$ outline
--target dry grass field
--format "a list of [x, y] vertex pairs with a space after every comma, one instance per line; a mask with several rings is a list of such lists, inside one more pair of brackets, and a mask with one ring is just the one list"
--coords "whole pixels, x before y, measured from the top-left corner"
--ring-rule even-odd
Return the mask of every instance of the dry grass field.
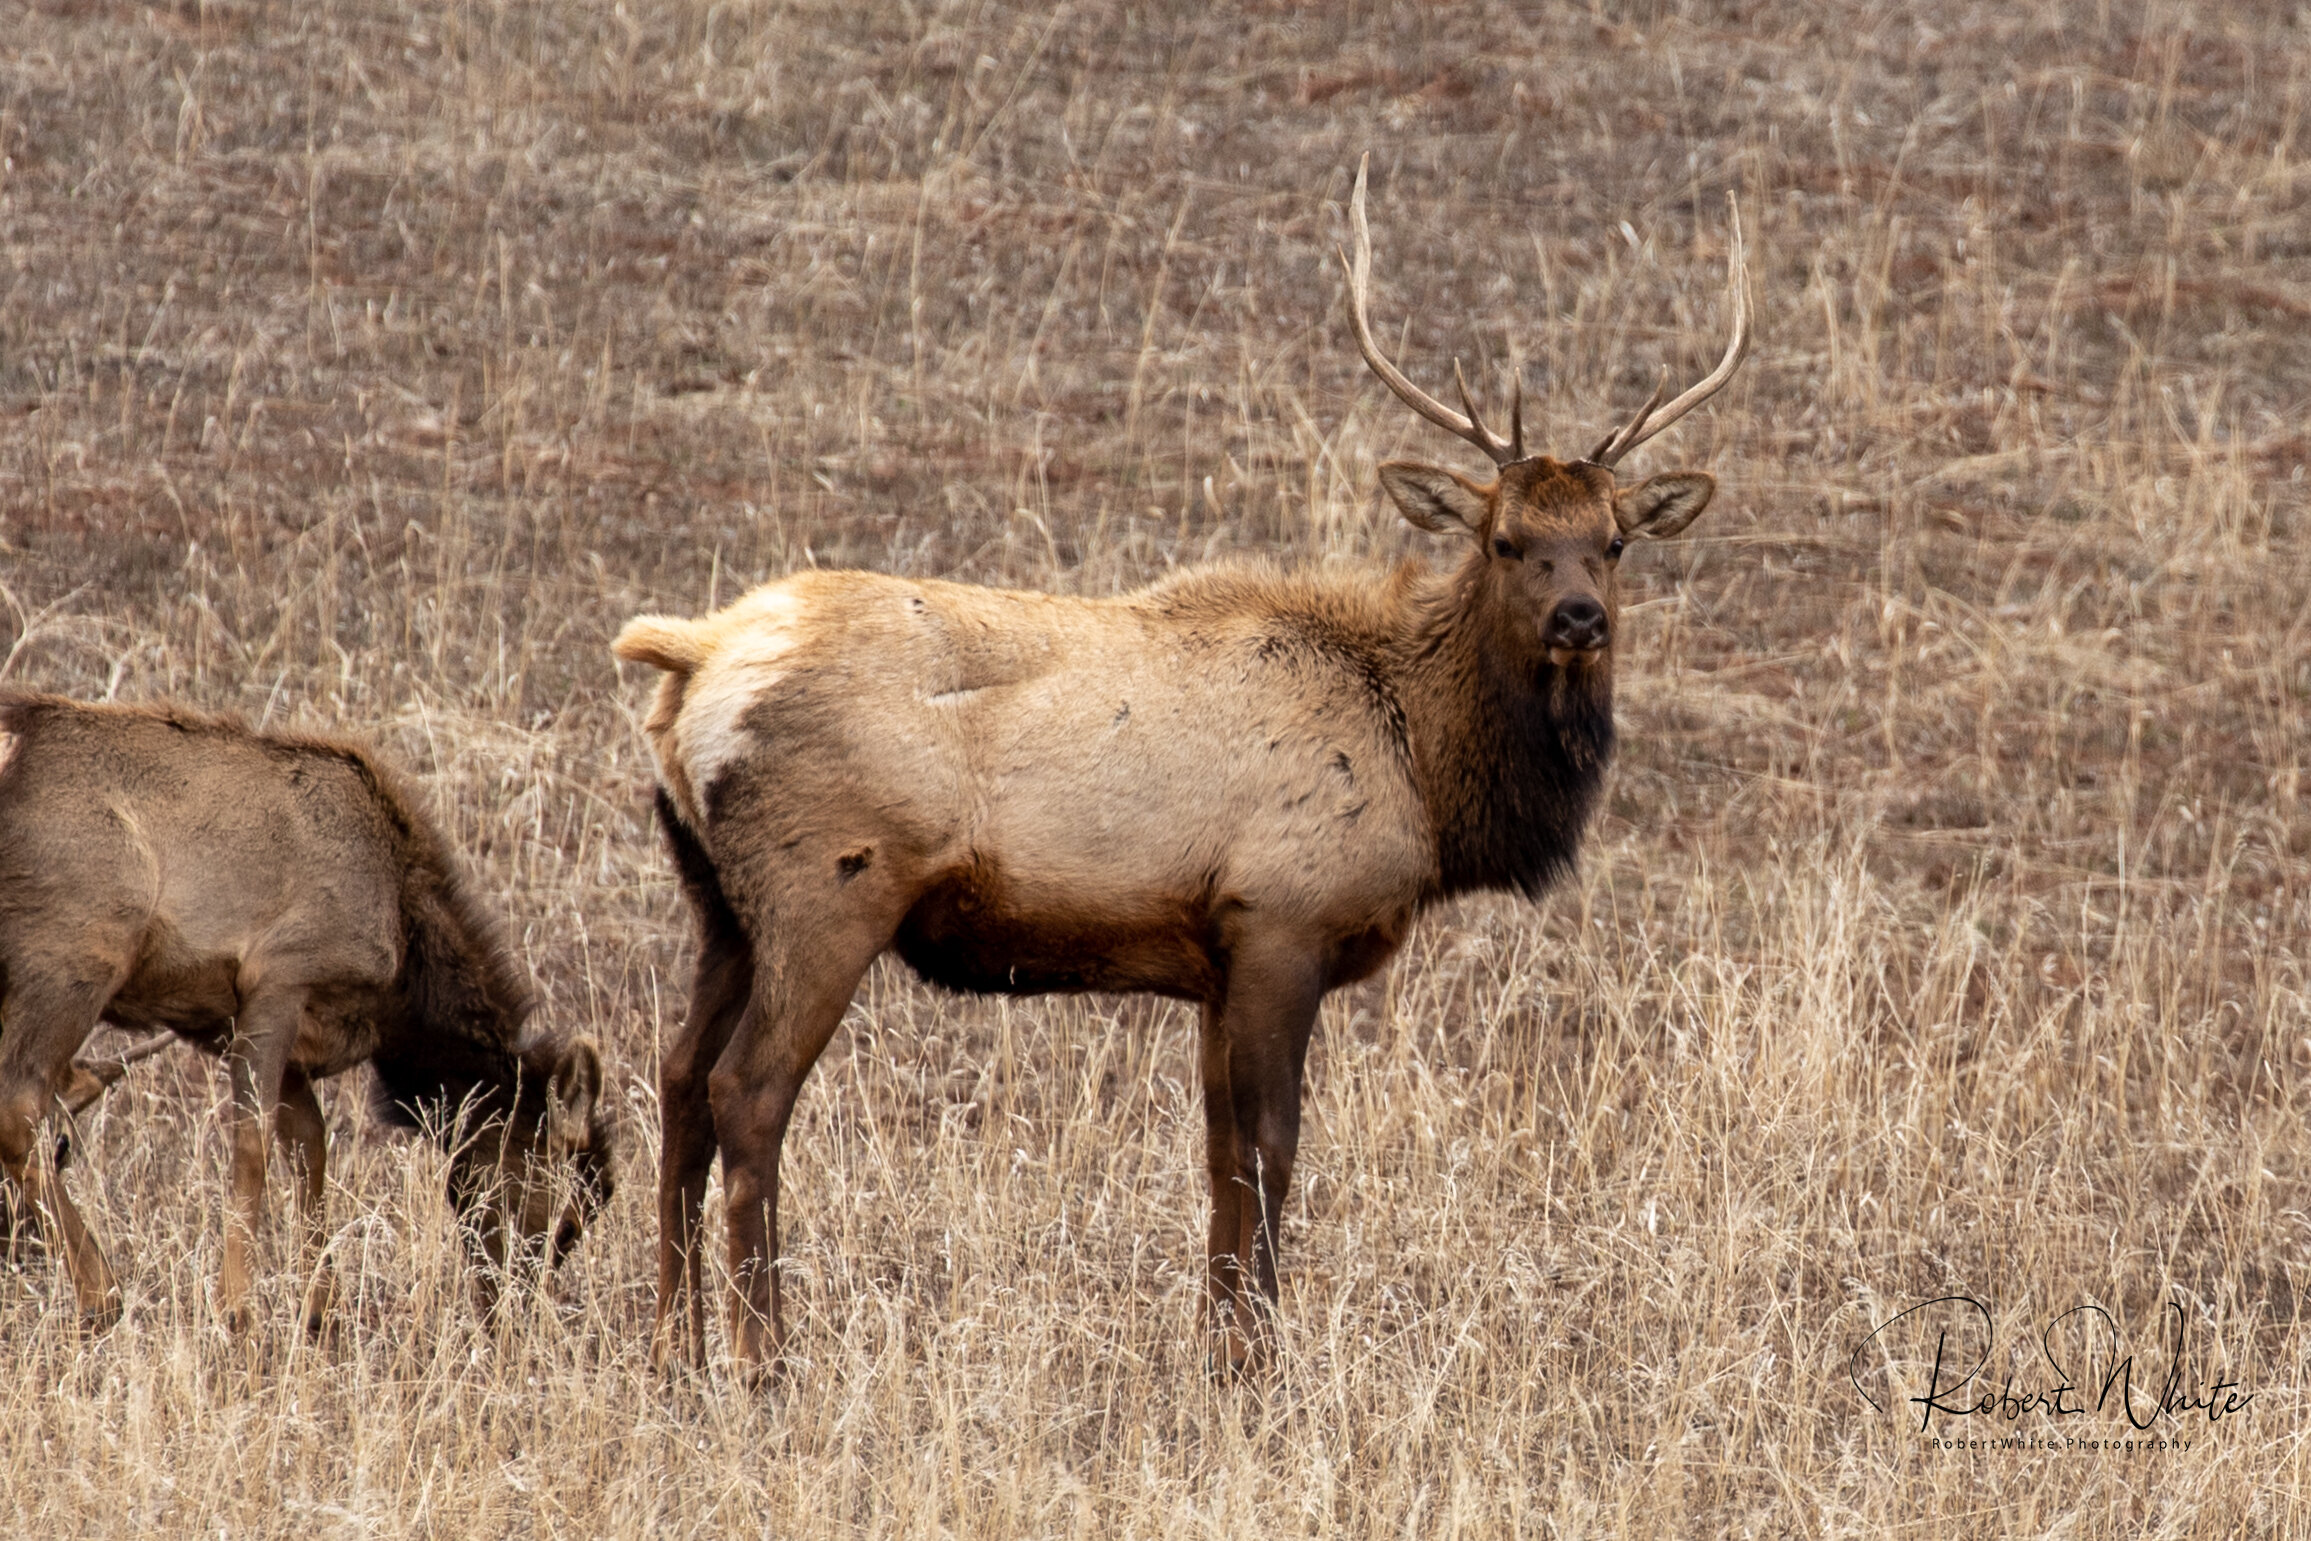
[[[228, 1340], [210, 1302], [222, 1227], [221, 1074], [184, 1050], [140, 1067], [85, 1124], [71, 1179], [122, 1266], [126, 1319], [90, 1337], [51, 1256], [20, 1244], [0, 1280], [0, 1525], [15, 1535], [821, 1536], [2270, 1535], [2311, 1533], [2304, 1290], [2311, 1281], [2311, 555], [2311, 12], [2177, 0], [1604, 0], [1589, 6], [595, 0], [0, 0], [0, 680], [101, 697], [177, 696], [265, 723], [366, 734], [411, 770], [499, 907], [555, 1022], [598, 1034], [620, 1066], [628, 1145], [621, 1193], [556, 1283], [490, 1327], [472, 1309], [433, 1150], [375, 1126], [353, 1079], [323, 1091], [343, 1154], [331, 1200], [344, 1304], [322, 1340], [294, 1328], [292, 1277], [249, 1343]], [[1558, 453], [1576, 454], [1667, 365], [1689, 380], [1722, 346], [1726, 192], [1740, 195], [1762, 316], [1758, 353], [1730, 391], [1633, 460], [1715, 470], [1721, 497], [1691, 535], [1626, 562], [1619, 767], [1577, 879], [1538, 904], [1486, 899], [1433, 913], [1389, 972], [1326, 1006], [1287, 1238], [1282, 1369], [1262, 1387], [1212, 1381], [1197, 1332], [1204, 1194], [1189, 1012], [1148, 999], [958, 1000], [879, 965], [807, 1092], [787, 1154], [792, 1374], [770, 1393], [650, 1371], [656, 1053], [684, 1009], [684, 913], [647, 814], [646, 683], [606, 642], [638, 610], [695, 611], [805, 563], [1107, 594], [1204, 559], [1367, 564], [1429, 547], [1375, 497], [1380, 458], [1473, 459], [1389, 398], [1356, 359], [1334, 247], [1363, 150], [1372, 151], [1378, 323], [1413, 376], [1442, 391], [1456, 355], [1494, 401], [1517, 369]], [[2156, 1408], [2180, 1311], [2184, 1392], [2234, 1380], [2253, 1402], [2219, 1421], [2186, 1408], [2138, 1435], [2115, 1408], [1920, 1418], [1936, 1340], [1917, 1318], [1855, 1351], [1896, 1312], [1953, 1293], [1984, 1302], [1997, 1337], [1967, 1395], [2051, 1386], [2040, 1328], [2099, 1304], [2134, 1351], [2138, 1417]], [[1949, 1374], [1982, 1350], [1979, 1323], [1947, 1313]]]

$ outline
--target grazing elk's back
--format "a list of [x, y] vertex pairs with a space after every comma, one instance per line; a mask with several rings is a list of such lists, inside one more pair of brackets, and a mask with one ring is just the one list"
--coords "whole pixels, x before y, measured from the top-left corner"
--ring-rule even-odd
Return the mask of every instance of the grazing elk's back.
[[10, 1174], [65, 1232], [67, 1261], [87, 1308], [102, 1315], [111, 1277], [57, 1184], [30, 1159], [34, 1129], [71, 1077], [71, 1057], [101, 1019], [128, 1029], [167, 1029], [227, 1058], [234, 1080], [235, 1191], [244, 1224], [228, 1230], [225, 1297], [235, 1309], [247, 1284], [243, 1248], [261, 1213], [266, 1120], [307, 1164], [308, 1204], [318, 1206], [325, 1135], [311, 1083], [367, 1062], [375, 1068], [380, 1106], [392, 1122], [430, 1127], [452, 1143], [452, 1192], [491, 1257], [502, 1260], [513, 1238], [561, 1229], [564, 1246], [609, 1188], [612, 1135], [596, 1049], [530, 1027], [531, 995], [433, 827], [391, 775], [361, 747], [316, 738], [254, 733], [239, 722], [170, 706], [93, 705], [21, 692], [0, 692], [0, 1153]]
[[1380, 481], [1411, 523], [1464, 544], [1452, 566], [1297, 574], [1208, 567], [1114, 599], [1083, 599], [847, 572], [799, 572], [698, 620], [637, 617], [613, 643], [618, 656], [663, 670], [645, 727], [659, 768], [661, 820], [698, 925], [699, 957], [688, 1022], [661, 1062], [660, 1323], [703, 1355], [698, 1219], [712, 1160], [724, 1161], [738, 1353], [753, 1362], [781, 1338], [775, 1261], [779, 1155], [797, 1094], [871, 960], [888, 948], [934, 982], [981, 991], [1138, 990], [1199, 1001], [1211, 1203], [1209, 1298], [1232, 1365], [1254, 1358], [1261, 1302], [1276, 1299], [1274, 1230], [1295, 1157], [1304, 1056], [1322, 996], [1381, 967], [1425, 903], [1472, 888], [1538, 891], [1570, 866], [1609, 756], [1619, 560], [1629, 540], [1674, 536], [1705, 508], [1716, 486], [1707, 474], [1670, 472], [1621, 486], [1616, 462], [1724, 385], [1749, 346], [1738, 224], [1732, 247], [1733, 337], [1718, 368], [1656, 413], [1661, 393], [1584, 458], [1527, 455], [1518, 411], [1506, 440], [1421, 393], [1379, 353], [1366, 320], [1370, 258], [1358, 172], [1352, 322], [1367, 362], [1409, 406], [1485, 451], [1498, 473], [1487, 483], [1417, 462], [1383, 463]]

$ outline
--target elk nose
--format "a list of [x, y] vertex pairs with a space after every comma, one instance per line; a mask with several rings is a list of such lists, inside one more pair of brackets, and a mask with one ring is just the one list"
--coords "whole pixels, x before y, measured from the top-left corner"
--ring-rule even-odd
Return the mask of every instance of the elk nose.
[[1608, 639], [1608, 621], [1604, 608], [1596, 599], [1586, 596], [1572, 596], [1560, 602], [1551, 614], [1544, 635], [1544, 644], [1553, 649], [1590, 650], [1603, 647]]

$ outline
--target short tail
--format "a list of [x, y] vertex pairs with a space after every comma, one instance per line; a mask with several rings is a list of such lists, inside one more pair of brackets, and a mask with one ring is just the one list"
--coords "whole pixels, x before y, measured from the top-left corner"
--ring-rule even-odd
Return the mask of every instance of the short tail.
[[613, 655], [625, 661], [645, 663], [670, 674], [688, 676], [696, 670], [712, 652], [707, 629], [680, 618], [645, 614], [628, 622], [612, 642]]

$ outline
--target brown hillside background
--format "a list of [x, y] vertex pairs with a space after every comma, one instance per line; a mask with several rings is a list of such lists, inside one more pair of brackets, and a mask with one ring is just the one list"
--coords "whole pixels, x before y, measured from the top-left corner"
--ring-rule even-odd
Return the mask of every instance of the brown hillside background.
[[[0, 1283], [0, 1510], [13, 1534], [1017, 1536], [2283, 1534], [2311, 1529], [2306, 1360], [2311, 534], [2311, 13], [2279, 4], [1714, 3], [1276, 7], [841, 3], [0, 0], [0, 681], [129, 700], [167, 694], [271, 724], [363, 733], [412, 771], [514, 935], [555, 1023], [598, 1034], [621, 1069], [628, 1149], [620, 1195], [554, 1287], [492, 1330], [469, 1302], [434, 1151], [371, 1124], [357, 1077], [329, 1088], [342, 1310], [320, 1342], [295, 1330], [290, 1276], [251, 1344], [228, 1342], [209, 1301], [221, 1239], [221, 1075], [185, 1050], [140, 1067], [85, 1123], [72, 1178], [123, 1271], [127, 1319], [87, 1337], [52, 1257], [20, 1245]], [[1720, 499], [1690, 536], [1626, 560], [1619, 769], [1577, 879], [1538, 904], [1484, 899], [1433, 913], [1389, 973], [1326, 1007], [1286, 1243], [1284, 1366], [1265, 1389], [1214, 1383], [1197, 1330], [1204, 1195], [1188, 1013], [1150, 1000], [960, 1001], [880, 965], [807, 1091], [787, 1153], [792, 1374], [770, 1393], [650, 1372], [656, 1057], [687, 989], [682, 907], [649, 821], [643, 672], [613, 665], [607, 639], [636, 611], [695, 612], [806, 563], [1108, 594], [1204, 559], [1357, 564], [1434, 550], [1375, 498], [1379, 458], [1472, 459], [1393, 401], [1356, 359], [1336, 259], [1357, 155], [1371, 151], [1377, 325], [1413, 377], [1442, 394], [1457, 356], [1490, 402], [1520, 369], [1545, 443], [1577, 455], [1667, 367], [1689, 380], [1722, 346], [1728, 192], [1741, 200], [1761, 317], [1757, 354], [1732, 389], [1633, 459], [1715, 471]], [[2242, 1381], [2245, 1412], [2160, 1420], [2178, 1450], [1947, 1452], [1934, 1436], [2129, 1437], [2118, 1414], [1941, 1419], [1917, 1432], [1931, 1336], [1890, 1334], [1848, 1371], [1873, 1324], [1951, 1291], [1988, 1303], [1999, 1336], [1976, 1392], [2050, 1383], [2037, 1332], [2073, 1305], [2103, 1305], [2137, 1351], [2138, 1408], [2165, 1382], [2172, 1302], [2186, 1323], [2185, 1382]]]

